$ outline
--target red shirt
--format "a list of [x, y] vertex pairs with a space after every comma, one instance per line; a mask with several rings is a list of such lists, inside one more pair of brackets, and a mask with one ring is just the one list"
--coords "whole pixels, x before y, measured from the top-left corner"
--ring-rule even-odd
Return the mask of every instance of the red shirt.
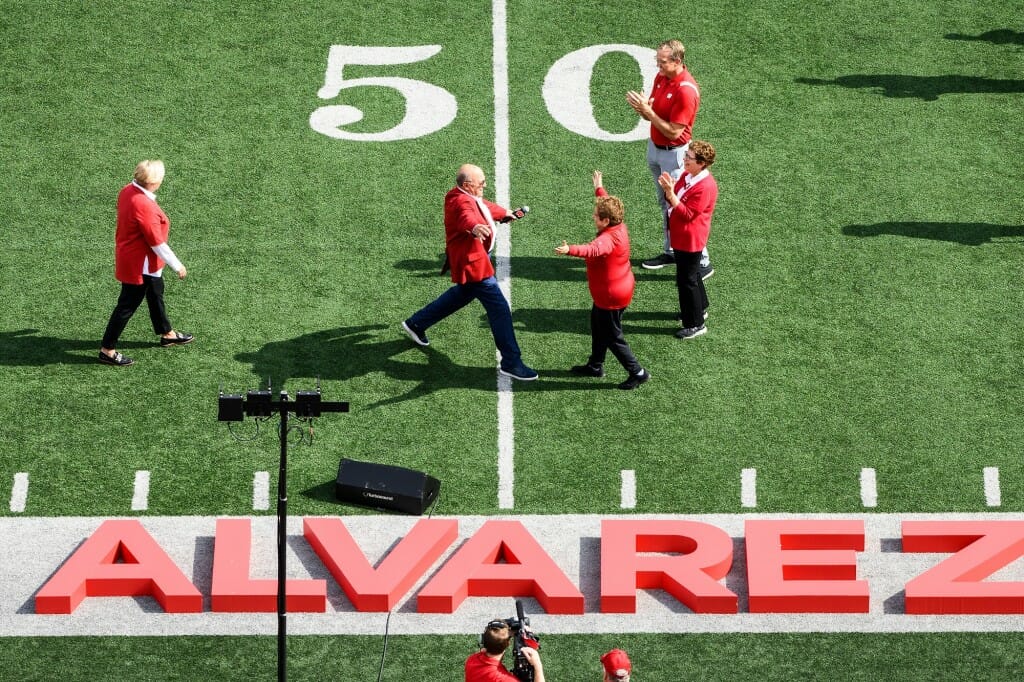
[[118, 281], [128, 284], [142, 285], [142, 276], [145, 259], [150, 258], [149, 272], [155, 272], [163, 267], [164, 263], [151, 248], [167, 241], [169, 230], [169, 220], [154, 200], [151, 199], [134, 183], [130, 183], [120, 191], [117, 202], [117, 223], [115, 239], [115, 276]]
[[655, 145], [670, 146], [680, 146], [689, 142], [692, 134], [692, 129], [699, 106], [700, 95], [696, 82], [684, 66], [682, 72], [670, 80], [659, 73], [655, 78], [649, 101], [655, 113], [662, 119], [675, 124], [682, 124], [684, 128], [680, 136], [673, 140], [666, 138], [655, 126], [651, 125], [651, 138]]
[[[673, 250], [692, 253], [701, 251], [706, 245], [710, 231], [712, 215], [715, 207], [718, 193], [717, 182], [708, 174], [688, 188], [683, 194], [678, 205], [671, 209], [669, 216], [670, 243]], [[673, 191], [678, 195], [690, 178], [685, 172], [677, 181]]]
[[[627, 307], [631, 302], [635, 286], [635, 281], [630, 260], [630, 246], [628, 228], [624, 222], [602, 230], [593, 241], [585, 245], [570, 245], [569, 255], [585, 259], [589, 290], [596, 306], [608, 310], [618, 310]], [[607, 193], [602, 188], [598, 188], [596, 194], [601, 197]]]
[[500, 658], [493, 658], [484, 651], [480, 651], [468, 657], [465, 663], [465, 682], [502, 682], [508, 680], [519, 682], [516, 677], [502, 666]]

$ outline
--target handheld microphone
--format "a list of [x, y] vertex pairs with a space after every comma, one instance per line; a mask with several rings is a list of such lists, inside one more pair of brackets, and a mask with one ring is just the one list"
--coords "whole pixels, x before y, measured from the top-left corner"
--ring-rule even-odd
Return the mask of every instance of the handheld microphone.
[[508, 215], [500, 220], [501, 223], [508, 223], [514, 220], [522, 219], [530, 210], [529, 206], [525, 205], [517, 209], [510, 211]]

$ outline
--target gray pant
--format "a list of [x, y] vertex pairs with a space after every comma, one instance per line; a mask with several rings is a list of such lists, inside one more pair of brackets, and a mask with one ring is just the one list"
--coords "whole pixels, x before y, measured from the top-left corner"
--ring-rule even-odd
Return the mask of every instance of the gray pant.
[[[649, 139], [647, 151], [647, 164], [654, 180], [658, 200], [661, 206], [663, 218], [664, 252], [669, 255], [673, 254], [670, 241], [668, 223], [668, 214], [670, 206], [658, 182], [658, 178], [664, 172], [668, 172], [675, 183], [682, 173], [683, 157], [689, 145], [667, 150], [659, 149]], [[700, 267], [707, 267], [711, 262], [706, 248], [701, 252]]]

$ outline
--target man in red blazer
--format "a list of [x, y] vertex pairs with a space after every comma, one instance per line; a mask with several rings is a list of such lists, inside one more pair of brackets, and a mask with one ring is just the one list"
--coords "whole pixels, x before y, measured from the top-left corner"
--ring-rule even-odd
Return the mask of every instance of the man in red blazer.
[[514, 379], [527, 381], [536, 380], [539, 374], [523, 363], [514, 332], [510, 307], [498, 284], [490, 255], [498, 222], [507, 222], [518, 217], [499, 205], [482, 198], [486, 180], [483, 171], [475, 165], [465, 164], [458, 171], [455, 186], [445, 195], [444, 212], [446, 262], [450, 268], [453, 285], [438, 298], [402, 322], [402, 329], [419, 346], [429, 346], [425, 330], [465, 306], [475, 298], [484, 306], [496, 345], [501, 355], [499, 373]]
[[668, 219], [671, 243], [676, 264], [676, 282], [679, 294], [680, 313], [683, 328], [675, 334], [680, 339], [691, 339], [708, 332], [705, 323], [708, 301], [700, 267], [701, 252], [707, 243], [718, 193], [717, 183], [707, 169], [715, 162], [715, 148], [706, 141], [696, 140], [691, 142], [684, 156], [683, 173], [676, 182], [667, 171], [659, 177], [659, 183], [670, 206]]
[[160, 346], [182, 345], [193, 341], [192, 335], [175, 331], [167, 318], [163, 298], [164, 284], [161, 276], [165, 263], [178, 273], [179, 278], [184, 279], [187, 273], [186, 269], [167, 244], [170, 224], [169, 219], [156, 202], [156, 192], [164, 180], [165, 170], [163, 162], [158, 160], [145, 160], [136, 165], [133, 180], [120, 191], [117, 203], [117, 227], [115, 237], [115, 276], [122, 286], [120, 296], [104, 333], [98, 358], [101, 363], [117, 366], [133, 365], [133, 360], [116, 350], [118, 339], [129, 321], [143, 300], [147, 300], [153, 331], [160, 336]]

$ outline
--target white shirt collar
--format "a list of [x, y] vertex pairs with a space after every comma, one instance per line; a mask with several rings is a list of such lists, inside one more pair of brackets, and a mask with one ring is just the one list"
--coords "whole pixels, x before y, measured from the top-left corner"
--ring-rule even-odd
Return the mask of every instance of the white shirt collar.
[[691, 187], [695, 184], [703, 179], [709, 175], [709, 172], [706, 167], [695, 176], [691, 176], [687, 173], [684, 177], [684, 183], [687, 188]]
[[133, 179], [131, 184], [135, 186], [139, 189], [151, 200], [156, 201], [156, 195], [138, 183]]

